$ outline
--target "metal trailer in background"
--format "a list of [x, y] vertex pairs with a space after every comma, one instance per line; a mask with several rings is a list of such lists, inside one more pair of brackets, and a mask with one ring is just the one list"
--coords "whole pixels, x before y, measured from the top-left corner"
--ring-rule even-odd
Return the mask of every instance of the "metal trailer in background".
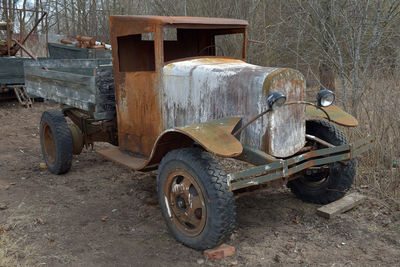
[[27, 61], [34, 61], [30, 58], [24, 57], [0, 57], [0, 99], [4, 100], [8, 100], [17, 98], [20, 103], [29, 108], [32, 104], [32, 100], [26, 92], [25, 87], [25, 80], [23, 64]]
[[111, 50], [104, 50], [92, 49], [76, 47], [75, 46], [56, 43], [48, 43], [48, 49], [50, 58], [57, 59], [92, 59], [107, 58], [111, 58]]
[[[35, 97], [26, 93], [25, 86], [24, 62], [29, 62], [28, 66], [32, 65], [44, 67], [49, 62], [48, 59], [72, 59], [69, 61], [65, 61], [66, 65], [61, 69], [66, 69], [71, 66], [76, 69], [71, 71], [75, 73], [79, 73], [79, 71], [86, 70], [78, 65], [82, 62], [78, 59], [99, 59], [99, 62], [107, 63], [111, 64], [111, 55], [109, 50], [99, 50], [73, 47], [61, 44], [49, 43], [49, 50], [50, 58], [37, 58], [33, 59], [28, 57], [0, 57], [0, 99], [5, 99], [5, 100], [17, 98], [22, 105], [29, 106], [32, 104], [30, 98]], [[45, 65], [40, 65], [42, 61]], [[73, 60], [77, 60], [74, 64]]]
[[[43, 19], [45, 22], [45, 29], [40, 30], [45, 32], [47, 48], [51, 59], [98, 59], [105, 58], [107, 63], [111, 61], [111, 54], [110, 50], [104, 50], [81, 48], [68, 45], [52, 43], [48, 43], [48, 28], [47, 13], [42, 11], [2, 7], [5, 11], [5, 21], [0, 21], [0, 31], [6, 39], [0, 41], [0, 99], [8, 100], [17, 98], [21, 104], [28, 107], [32, 105], [31, 98], [36, 96], [27, 94], [25, 87], [24, 62], [29, 62], [33, 65], [41, 66], [42, 69], [47, 67], [38, 62], [44, 62], [48, 63], [45, 58], [38, 58], [30, 51], [25, 47], [25, 43], [34, 32]], [[27, 34], [23, 36], [24, 31], [22, 17], [23, 12], [35, 12], [39, 14], [39, 18]], [[13, 32], [16, 24], [8, 19], [8, 15], [9, 11], [18, 12], [20, 19], [18, 23], [20, 27], [18, 36]], [[73, 66], [74, 70], [70, 70], [73, 73], [84, 70], [78, 66], [80, 61], [73, 63], [69, 60], [65, 67], [60, 69], [65, 70], [69, 66]], [[22, 57], [24, 52], [30, 57]]]
[[[25, 79], [24, 74], [23, 63], [31, 58], [9, 57], [0, 57], [0, 83], [1, 87], [0, 92], [6, 93], [10, 89], [12, 90], [13, 86], [19, 86], [24, 85]], [[7, 87], [7, 91], [5, 90]]]
[[[0, 34], [6, 37], [0, 40], [0, 99], [18, 99], [20, 103], [28, 107], [32, 105], [32, 102], [30, 98], [27, 94], [24, 85], [24, 75], [23, 62], [30, 60], [38, 60], [25, 46], [26, 41], [29, 39], [43, 20], [45, 21], [45, 28], [40, 30], [45, 31], [46, 40], [46, 44], [48, 39], [47, 28], [48, 23], [47, 18], [47, 13], [42, 11], [25, 9], [11, 8], [4, 6], [0, 8], [4, 10], [4, 21], [0, 21]], [[26, 35], [24, 35], [24, 27], [25, 23], [23, 14], [27, 12], [31, 12], [33, 14], [37, 14], [37, 19], [32, 27]], [[13, 18], [19, 18], [18, 22], [10, 20], [9, 12], [19, 14]], [[15, 25], [19, 25], [19, 34], [14, 34]], [[23, 57], [23, 52], [24, 52], [30, 57]], [[20, 52], [18, 57], [18, 52]]]

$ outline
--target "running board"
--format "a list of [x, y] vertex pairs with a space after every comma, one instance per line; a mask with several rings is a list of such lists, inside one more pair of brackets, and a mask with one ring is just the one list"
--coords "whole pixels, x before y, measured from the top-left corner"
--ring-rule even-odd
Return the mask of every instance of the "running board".
[[107, 159], [119, 164], [125, 167], [136, 170], [143, 168], [147, 161], [147, 158], [144, 157], [139, 155], [136, 155], [132, 153], [121, 151], [120, 149], [116, 148], [110, 148], [112, 149], [107, 149], [99, 151], [97, 151], [98, 154], [106, 158]]

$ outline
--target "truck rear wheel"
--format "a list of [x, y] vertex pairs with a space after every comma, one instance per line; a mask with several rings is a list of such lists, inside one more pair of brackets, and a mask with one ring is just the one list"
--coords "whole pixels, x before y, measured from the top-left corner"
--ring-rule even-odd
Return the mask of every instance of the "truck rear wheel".
[[[288, 182], [287, 185], [295, 195], [305, 201], [320, 204], [326, 204], [337, 200], [344, 196], [346, 192], [350, 189], [354, 180], [356, 163], [355, 159], [351, 159], [347, 164], [341, 162], [337, 162], [329, 164], [324, 168], [317, 172], [312, 174], [306, 174], [302, 177]], [[315, 136], [336, 146], [346, 144], [349, 142], [343, 132], [338, 129], [330, 122], [319, 120], [310, 120], [306, 122], [306, 133]]]
[[227, 181], [227, 177], [219, 165], [208, 153], [197, 148], [184, 148], [169, 152], [163, 159], [160, 164], [157, 178], [157, 187], [160, 206], [168, 227], [171, 232], [176, 239], [189, 247], [200, 250], [214, 247], [230, 237], [235, 225], [236, 215], [234, 198], [232, 192], [228, 190]]
[[50, 171], [55, 174], [62, 174], [67, 172], [71, 168], [73, 149], [73, 143], [71, 133], [64, 115], [58, 110], [50, 110], [43, 112], [40, 124], [40, 140], [43, 157]]

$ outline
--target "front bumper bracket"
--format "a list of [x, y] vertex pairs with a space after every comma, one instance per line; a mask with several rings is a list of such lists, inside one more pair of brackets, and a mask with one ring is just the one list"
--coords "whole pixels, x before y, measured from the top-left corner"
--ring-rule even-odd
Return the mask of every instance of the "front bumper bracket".
[[244, 188], [257, 185], [264, 184], [284, 178], [287, 178], [310, 167], [318, 166], [340, 161], [347, 161], [358, 156], [363, 153], [371, 149], [373, 144], [373, 139], [371, 136], [357, 141], [351, 144], [348, 144], [327, 148], [312, 151], [283, 160], [284, 159], [278, 159], [268, 164], [255, 167], [234, 173], [228, 174], [228, 185], [230, 190], [233, 191]]

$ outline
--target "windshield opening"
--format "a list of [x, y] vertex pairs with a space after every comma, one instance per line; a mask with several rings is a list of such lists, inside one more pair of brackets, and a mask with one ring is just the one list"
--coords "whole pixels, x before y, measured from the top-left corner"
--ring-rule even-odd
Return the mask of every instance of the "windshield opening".
[[242, 59], [243, 57], [243, 48], [245, 28], [233, 29], [192, 29], [180, 28], [164, 27], [164, 61], [167, 62], [186, 58], [199, 57], [221, 56], [226, 57], [232, 57]]

